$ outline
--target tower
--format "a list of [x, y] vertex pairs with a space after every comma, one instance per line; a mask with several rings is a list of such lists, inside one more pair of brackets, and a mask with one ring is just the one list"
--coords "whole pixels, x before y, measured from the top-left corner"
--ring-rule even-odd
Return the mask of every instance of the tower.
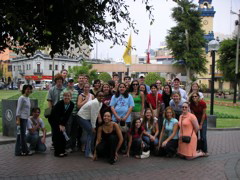
[[214, 39], [213, 26], [213, 22], [214, 16], [216, 11], [214, 11], [214, 7], [212, 5], [212, 0], [199, 0], [199, 11], [201, 14], [202, 19], [203, 29], [205, 32], [204, 38], [209, 42], [210, 41]]

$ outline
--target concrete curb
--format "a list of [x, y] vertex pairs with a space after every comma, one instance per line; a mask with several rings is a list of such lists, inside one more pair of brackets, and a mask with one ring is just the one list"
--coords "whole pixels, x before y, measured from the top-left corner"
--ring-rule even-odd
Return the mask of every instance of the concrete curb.
[[207, 128], [208, 131], [235, 131], [240, 130], [240, 128]]

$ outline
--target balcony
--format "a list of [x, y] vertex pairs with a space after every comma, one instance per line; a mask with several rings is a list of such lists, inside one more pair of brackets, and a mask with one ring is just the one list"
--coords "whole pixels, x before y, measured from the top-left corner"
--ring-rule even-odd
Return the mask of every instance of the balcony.
[[26, 75], [25, 74], [25, 71], [21, 70], [18, 70], [19, 74], [22, 76]]
[[43, 69], [34, 69], [33, 72], [34, 75], [42, 75], [43, 73]]

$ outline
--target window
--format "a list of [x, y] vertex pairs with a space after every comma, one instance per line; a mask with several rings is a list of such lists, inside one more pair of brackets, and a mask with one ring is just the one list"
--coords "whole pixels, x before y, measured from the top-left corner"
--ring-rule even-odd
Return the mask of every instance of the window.
[[8, 65], [8, 72], [11, 72], [12, 70], [12, 65]]
[[49, 64], [49, 70], [52, 70], [52, 64]]
[[65, 65], [63, 63], [62, 68], [62, 70], [65, 69]]
[[31, 70], [31, 64], [29, 64], [29, 70]]
[[15, 65], [14, 67], [13, 65], [14, 69], [13, 71], [15, 71]]
[[55, 70], [58, 70], [58, 65], [55, 65]]

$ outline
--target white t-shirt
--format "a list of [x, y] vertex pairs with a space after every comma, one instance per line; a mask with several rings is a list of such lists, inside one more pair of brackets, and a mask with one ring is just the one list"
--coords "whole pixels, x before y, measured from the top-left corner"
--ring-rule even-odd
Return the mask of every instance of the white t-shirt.
[[[37, 119], [33, 119], [31, 116], [29, 119], [28, 117], [27, 126], [27, 134], [33, 134], [31, 135], [39, 134], [39, 130], [45, 127], [45, 125], [42, 119], [40, 117], [37, 121]], [[33, 132], [33, 133], [28, 130], [34, 128], [37, 124], [39, 121], [40, 126], [37, 130]]]

